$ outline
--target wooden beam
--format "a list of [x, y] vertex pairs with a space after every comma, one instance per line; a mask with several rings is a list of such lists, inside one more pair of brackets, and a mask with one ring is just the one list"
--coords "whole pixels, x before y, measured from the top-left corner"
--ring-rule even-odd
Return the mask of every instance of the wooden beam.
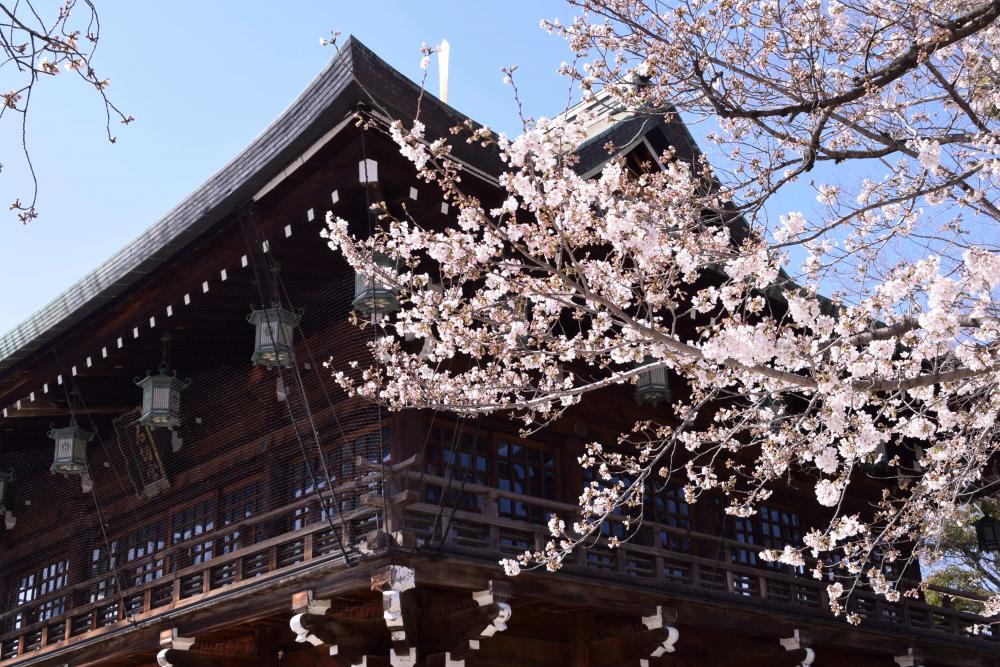
[[501, 614], [503, 610], [500, 603], [491, 603], [481, 606], [472, 607], [439, 617], [428, 619], [421, 619], [419, 630], [421, 649], [433, 653], [450, 651], [454, 654], [456, 645], [466, 640], [477, 640], [482, 634]]
[[181, 636], [176, 627], [161, 631], [159, 638], [161, 649], [157, 654], [156, 660], [160, 667], [261, 667], [261, 657], [242, 654], [208, 652], [192, 650], [196, 640], [192, 637]]
[[384, 621], [380, 619], [364, 619], [334, 615], [322, 615], [305, 613], [297, 616], [299, 625], [327, 645], [359, 649], [363, 653], [378, 653], [388, 646], [389, 632]]
[[634, 632], [621, 634], [603, 639], [590, 641], [587, 646], [589, 667], [610, 667], [619, 663], [630, 661], [637, 662], [648, 657], [667, 640], [669, 633], [667, 627], [654, 630], [642, 630]]
[[252, 656], [216, 654], [197, 651], [174, 649], [163, 649], [157, 656], [157, 660], [161, 667], [261, 667], [261, 661], [259, 657]]

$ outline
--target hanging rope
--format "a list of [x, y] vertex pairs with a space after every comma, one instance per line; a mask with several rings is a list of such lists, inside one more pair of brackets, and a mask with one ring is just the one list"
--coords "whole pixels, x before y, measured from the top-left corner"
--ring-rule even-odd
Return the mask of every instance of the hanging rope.
[[[121, 611], [127, 621], [133, 625], [138, 625], [130, 606], [126, 601], [128, 586], [123, 585], [123, 579], [111, 540], [107, 530], [108, 523], [98, 491], [95, 476], [91, 474], [89, 462], [85, 456], [84, 465], [91, 485], [90, 492], [97, 513], [100, 531], [108, 561], [108, 570], [113, 577]], [[65, 376], [62, 385], [70, 416], [71, 424], [76, 425], [76, 410], [72, 396], [76, 396], [88, 420], [91, 431], [101, 447], [105, 446], [99, 429], [78, 386], [74, 376], [70, 373], [66, 381]], [[57, 350], [52, 351], [57, 359], [60, 368], [66, 367]], [[120, 477], [115, 469], [116, 480], [123, 486]], [[138, 516], [133, 505], [132, 510], [134, 517], [138, 522]], [[72, 395], [68, 385], [72, 383]]]
[[[347, 534], [348, 528], [341, 511], [341, 504], [327, 466], [321, 438], [309, 406], [308, 397], [294, 353], [290, 346], [289, 366], [294, 374], [302, 406], [311, 429], [322, 467], [327, 488], [340, 518], [340, 532], [336, 527], [326, 498], [323, 493], [323, 485], [316, 476], [289, 397], [284, 401], [290, 422], [303, 459], [303, 464], [311, 481], [323, 514], [328, 523], [348, 566], [353, 565], [350, 554], [343, 539]], [[275, 278], [276, 267], [262, 251], [264, 242], [259, 233], [253, 205], [238, 215], [240, 225], [248, 250], [248, 258], [255, 275], [258, 292], [263, 306], [281, 306], [281, 294]], [[275, 326], [279, 324], [272, 322], [270, 316], [265, 315], [265, 322], [272, 342], [279, 340]], [[276, 368], [285, 388], [290, 384], [285, 380], [287, 368], [279, 362]]]

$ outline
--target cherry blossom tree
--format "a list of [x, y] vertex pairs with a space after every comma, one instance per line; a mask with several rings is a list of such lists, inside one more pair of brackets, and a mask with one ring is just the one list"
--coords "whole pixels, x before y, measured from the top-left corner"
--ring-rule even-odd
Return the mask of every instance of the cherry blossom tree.
[[[583, 177], [574, 157], [592, 119], [576, 113], [530, 120], [516, 139], [467, 126], [465, 136], [428, 137], [419, 119], [387, 128], [423, 179], [438, 184], [458, 215], [455, 226], [435, 230], [381, 204], [379, 228], [369, 238], [352, 237], [346, 220], [328, 217], [328, 240], [359, 272], [398, 291], [401, 309], [361, 324], [381, 331], [373, 346], [378, 362], [357, 383], [336, 375], [351, 390], [395, 408], [418, 406], [471, 415], [503, 411], [522, 419], [526, 429], [540, 428], [590, 396], [666, 367], [673, 394], [670, 410], [628, 428], [616, 442], [592, 442], [580, 460], [596, 480], [581, 490], [579, 515], [552, 518], [548, 546], [504, 563], [510, 573], [541, 565], [555, 571], [574, 548], [600, 538], [601, 525], [614, 517], [632, 530], [641, 522], [644, 494], [665, 478], [682, 476], [687, 500], [720, 493], [728, 514], [747, 517], [779, 487], [805, 485], [829, 520], [796, 543], [763, 555], [834, 580], [828, 589], [831, 608], [858, 622], [846, 605], [857, 585], [869, 586], [892, 601], [919, 591], [898, 575], [912, 559], [931, 565], [941, 557], [945, 533], [968, 516], [967, 505], [997, 489], [1000, 329], [997, 309], [1000, 160], [1000, 1], [934, 0], [571, 0], [579, 15], [570, 23], [542, 22], [567, 40], [578, 65], [562, 65], [588, 102], [602, 97], [621, 112], [714, 124], [706, 155], [686, 161], [670, 150], [638, 174], [613, 154], [599, 174]], [[487, 205], [463, 190], [460, 167], [450, 157], [450, 141], [495, 144], [506, 164], [500, 205]], [[811, 189], [817, 202], [808, 210], [782, 209], [790, 188]], [[1000, 612], [1000, 597], [977, 604], [987, 616]]]
[[9, 206], [23, 224], [37, 217], [38, 181], [29, 150], [28, 121], [33, 92], [38, 83], [52, 78], [65, 71], [67, 76], [76, 76], [96, 92], [105, 110], [105, 127], [109, 141], [116, 142], [112, 130], [112, 121], [129, 124], [133, 119], [114, 105], [107, 95], [109, 80], [98, 75], [91, 64], [100, 39], [100, 23], [96, 8], [90, 0], [54, 0], [52, 8], [37, 8], [32, 0], [18, 0], [14, 2], [0, 2], [0, 65], [8, 75], [8, 91], [1, 93], [0, 117], [14, 115], [19, 119], [20, 144], [32, 184], [30, 199], [17, 199]]

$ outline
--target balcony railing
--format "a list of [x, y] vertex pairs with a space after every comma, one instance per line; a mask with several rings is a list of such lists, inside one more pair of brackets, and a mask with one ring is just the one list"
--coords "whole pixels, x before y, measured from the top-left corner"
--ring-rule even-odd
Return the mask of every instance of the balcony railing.
[[[658, 536], [673, 536], [688, 548], [681, 551], [627, 541], [612, 549], [604, 538], [587, 549], [578, 549], [572, 562], [563, 563], [565, 571], [615, 581], [638, 581], [655, 588], [733, 603], [743, 602], [777, 611], [786, 610], [815, 615], [818, 620], [832, 621], [826, 590], [828, 581], [815, 580], [809, 575], [797, 575], [792, 567], [747, 566], [734, 561], [734, 553], [760, 551], [765, 547], [644, 520], [642, 529]], [[554, 513], [565, 519], [578, 511], [574, 505], [514, 493], [412, 471], [404, 473], [411, 486], [422, 484], [450, 490], [454, 499], [462, 498], [464, 507], [482, 508], [481, 512], [455, 508], [453, 503], [438, 504], [419, 499], [402, 509], [404, 528], [412, 533], [417, 544], [496, 561], [498, 554], [514, 556], [528, 550], [541, 550], [549, 538], [547, 526], [506, 518], [499, 513], [500, 504], [518, 503], [530, 510], [527, 515], [547, 516]], [[855, 591], [847, 609], [861, 616], [863, 626], [922, 634], [931, 639], [941, 635], [1000, 644], [982, 617], [955, 609], [932, 605], [911, 598], [892, 603], [869, 591]]]
[[[199, 563], [178, 569], [121, 591], [101, 589], [102, 584], [127, 578], [109, 572], [78, 582], [0, 613], [0, 626], [13, 628], [0, 635], [0, 663], [13, 662], [21, 656], [81, 637], [106, 632], [120, 623], [142, 621], [269, 578], [278, 578], [309, 563], [334, 562], [343, 558], [341, 544], [355, 544], [375, 527], [374, 516], [380, 501], [370, 505], [361, 497], [360, 507], [335, 515], [331, 521], [322, 518], [316, 495], [312, 494], [297, 501], [200, 535], [127, 563], [120, 568], [135, 572], [146, 566], [156, 572], [157, 563], [179, 562], [190, 547], [213, 541], [221, 543], [238, 531], [239, 535], [274, 534], [249, 544], [235, 543], [237, 548]], [[359, 490], [358, 480], [334, 489], [339, 497]], [[51, 612], [53, 604], [65, 612], [38, 620]], [[324, 493], [328, 502], [333, 503], [333, 494]], [[302, 526], [304, 516], [308, 516], [310, 523]]]
[[[211, 541], [221, 543], [238, 531], [240, 535], [260, 535], [264, 538], [246, 545], [236, 540], [235, 549], [120, 591], [100, 588], [116, 575], [110, 572], [78, 582], [0, 613], [0, 627], [12, 628], [0, 635], [0, 664], [13, 663], [21, 656], [107, 632], [125, 622], [140, 622], [270, 578], [277, 578], [306, 566], [344, 559], [340, 544], [355, 544], [376, 528], [375, 514], [384, 507], [381, 497], [358, 495], [379, 486], [375, 470], [334, 490], [341, 499], [352, 493], [359, 507], [336, 515], [332, 521], [322, 520], [315, 494], [122, 564], [132, 572], [157, 563], [178, 562], [191, 547]], [[642, 529], [655, 536], [650, 545], [628, 540], [612, 550], [604, 539], [577, 553], [564, 570], [600, 580], [639, 582], [651, 589], [688, 594], [725, 603], [814, 615], [819, 620], [831, 621], [825, 582], [798, 575], [790, 567], [755, 567], [734, 562], [734, 553], [759, 551], [762, 547], [682, 528], [646, 521]], [[494, 564], [499, 556], [541, 549], [549, 538], [546, 525], [502, 516], [501, 508], [519, 507], [525, 516], [542, 517], [555, 513], [566, 519], [578, 511], [574, 505], [418, 472], [415, 459], [391, 467], [393, 493], [387, 500], [390, 531], [408, 533], [404, 543], [480, 558]], [[921, 634], [930, 639], [946, 637], [997, 643], [1000, 639], [987, 630], [974, 636], [972, 628], [984, 622], [979, 616], [910, 599], [892, 603], [867, 591], [856, 591], [849, 610], [861, 615], [866, 626]], [[444, 502], [432, 502], [418, 490], [429, 486], [444, 494]], [[63, 612], [40, 619], [54, 607]], [[305, 511], [311, 523], [300, 526]]]

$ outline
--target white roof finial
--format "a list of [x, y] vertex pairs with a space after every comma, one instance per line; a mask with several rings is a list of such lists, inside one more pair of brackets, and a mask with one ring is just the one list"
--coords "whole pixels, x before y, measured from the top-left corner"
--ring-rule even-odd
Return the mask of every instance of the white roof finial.
[[450, 44], [446, 39], [443, 39], [438, 48], [439, 78], [439, 99], [446, 104], [448, 100], [448, 82], [449, 66]]

